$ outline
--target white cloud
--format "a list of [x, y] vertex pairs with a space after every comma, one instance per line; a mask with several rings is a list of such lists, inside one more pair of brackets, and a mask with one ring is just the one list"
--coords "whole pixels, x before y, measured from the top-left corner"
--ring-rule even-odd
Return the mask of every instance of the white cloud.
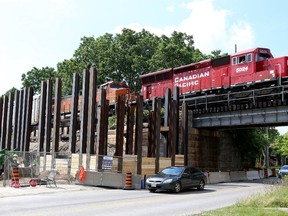
[[125, 27], [130, 28], [136, 31], [140, 31], [143, 28], [157, 35], [161, 35], [164, 34], [170, 36], [173, 31], [185, 32], [190, 35], [193, 35], [196, 49], [197, 47], [203, 52], [207, 54], [214, 50], [220, 49], [223, 52], [233, 53], [234, 51], [235, 43], [241, 50], [253, 47], [254, 39], [254, 35], [253, 30], [250, 24], [243, 21], [238, 21], [229, 25], [227, 20], [231, 14], [230, 11], [222, 9], [216, 9], [213, 0], [194, 0], [184, 6], [191, 11], [189, 16], [180, 22], [179, 25], [172, 26], [166, 26], [162, 28], [159, 28], [151, 26], [143, 26], [140, 24], [135, 23], [118, 26], [115, 30], [118, 34]]
[[169, 6], [165, 9], [169, 12], [174, 12], [174, 6], [172, 5]]
[[237, 44], [238, 50], [243, 50], [248, 49], [253, 47], [254, 37], [253, 31], [252, 27], [248, 24], [246, 23], [240, 22], [232, 25], [230, 29], [231, 33], [231, 37], [228, 39], [230, 40], [228, 44]]

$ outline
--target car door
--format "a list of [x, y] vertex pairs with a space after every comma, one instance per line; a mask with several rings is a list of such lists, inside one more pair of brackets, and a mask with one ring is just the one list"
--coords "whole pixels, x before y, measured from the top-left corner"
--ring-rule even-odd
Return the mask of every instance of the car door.
[[191, 168], [190, 170], [191, 174], [191, 186], [198, 186], [201, 179], [202, 179], [202, 175], [200, 171], [195, 168]]
[[182, 175], [181, 180], [182, 188], [187, 188], [191, 187], [192, 183], [191, 185], [191, 173], [189, 168], [185, 168], [185, 169]]

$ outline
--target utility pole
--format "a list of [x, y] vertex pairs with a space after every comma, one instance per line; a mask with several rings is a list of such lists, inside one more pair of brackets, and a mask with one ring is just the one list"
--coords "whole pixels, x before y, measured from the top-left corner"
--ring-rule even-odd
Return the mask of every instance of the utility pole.
[[266, 127], [265, 130], [266, 136], [266, 140], [265, 153], [265, 157], [264, 164], [265, 168], [268, 168], [269, 166], [269, 144], [268, 137], [269, 139], [268, 131], [268, 127]]

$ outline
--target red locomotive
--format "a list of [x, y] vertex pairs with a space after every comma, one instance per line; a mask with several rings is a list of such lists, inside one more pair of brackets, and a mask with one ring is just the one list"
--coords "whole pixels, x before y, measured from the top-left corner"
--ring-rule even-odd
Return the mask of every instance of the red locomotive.
[[282, 84], [288, 77], [288, 56], [286, 56], [275, 58], [273, 56], [268, 48], [255, 48], [218, 58], [206, 60], [175, 68], [168, 69], [147, 74], [140, 76], [142, 83], [142, 92], [144, 99], [151, 99], [154, 97], [164, 97], [166, 88], [174, 89], [174, 86], [178, 86], [181, 94], [189, 94], [213, 92], [226, 92], [224, 91], [238, 88], [236, 87], [247, 88], [251, 86], [257, 87], [270, 86], [273, 84]]
[[[100, 96], [100, 91], [98, 90], [102, 88], [106, 90], [106, 99], [109, 100], [109, 104], [116, 104], [118, 95], [124, 95], [128, 101], [134, 101], [135, 99], [135, 95], [127, 85], [123, 82], [110, 81], [105, 83], [98, 86], [96, 101], [98, 101]], [[64, 96], [61, 101], [61, 113], [66, 113], [71, 112], [72, 104], [72, 96], [70, 95], [68, 96]], [[78, 105], [78, 110], [80, 110], [82, 97], [80, 95]]]

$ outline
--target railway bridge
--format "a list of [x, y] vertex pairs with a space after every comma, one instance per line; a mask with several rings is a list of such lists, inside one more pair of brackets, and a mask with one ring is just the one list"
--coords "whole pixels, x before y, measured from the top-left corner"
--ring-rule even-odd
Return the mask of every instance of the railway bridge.
[[188, 139], [187, 141], [188, 145], [187, 157], [190, 164], [196, 166], [214, 170], [221, 169], [227, 170], [236, 169], [241, 167], [241, 161], [237, 146], [232, 142], [231, 135], [228, 131], [235, 129], [258, 127], [264, 127], [283, 126], [287, 125], [288, 119], [287, 92], [287, 86], [274, 86], [267, 88], [246, 90], [235, 92], [228, 92], [224, 94], [216, 94], [198, 96], [184, 97], [180, 98], [180, 102], [186, 106], [189, 111], [189, 118], [188, 122], [190, 125]]
[[[71, 111], [65, 114], [61, 113], [61, 79], [56, 79], [54, 99], [52, 95], [53, 86], [51, 81], [43, 81], [41, 87], [41, 96], [35, 105], [33, 101], [33, 88], [27, 88], [5, 97], [0, 102], [0, 114], [1, 118], [0, 131], [0, 149], [6, 149], [10, 150], [17, 149], [22, 152], [29, 152], [34, 141], [36, 148], [32, 150], [45, 155], [61, 154], [63, 150], [60, 143], [65, 131], [68, 142], [66, 151], [77, 156], [77, 160], [68, 156], [67, 175], [74, 174], [77, 169], [84, 165], [87, 170], [93, 169], [102, 170], [102, 157], [108, 155], [116, 158], [115, 168], [116, 172], [124, 172], [131, 168], [129, 160], [134, 160], [133, 171], [140, 175], [157, 172], [162, 166], [182, 164], [193, 165], [202, 169], [217, 170], [239, 170], [241, 166], [241, 159], [237, 147], [233, 144], [232, 139], [226, 129], [232, 128], [287, 125], [287, 86], [274, 86], [269, 88], [253, 90], [232, 91], [221, 94], [191, 95], [179, 96], [179, 89], [175, 88], [171, 97], [171, 90], [167, 89], [164, 100], [156, 97], [150, 107], [147, 128], [143, 128], [143, 111], [147, 104], [139, 94], [135, 103], [126, 103], [124, 98], [119, 96], [116, 108], [116, 115], [117, 121], [112, 141], [108, 127], [109, 103], [106, 99], [104, 89], [101, 93], [100, 102], [96, 104], [96, 88], [97, 73], [95, 68], [89, 71], [83, 71], [82, 102], [78, 105], [80, 85], [79, 75], [75, 74], [73, 78], [72, 101]], [[55, 162], [57, 158], [53, 156], [49, 162], [54, 170]], [[164, 122], [161, 116], [161, 110], [164, 104]], [[182, 155], [183, 161], [176, 161]], [[171, 162], [163, 162], [163, 158], [167, 159]], [[112, 145], [114, 151], [108, 151]]]

